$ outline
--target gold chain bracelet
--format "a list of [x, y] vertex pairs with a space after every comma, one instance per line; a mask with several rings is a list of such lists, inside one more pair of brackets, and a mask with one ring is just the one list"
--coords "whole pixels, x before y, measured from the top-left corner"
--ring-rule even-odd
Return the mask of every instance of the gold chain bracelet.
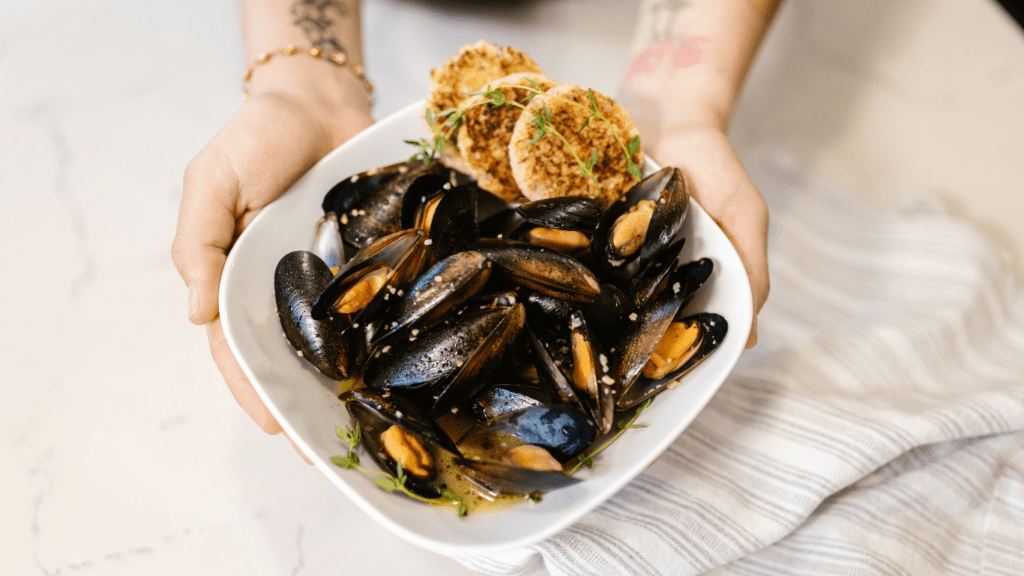
[[[266, 63], [276, 56], [292, 56], [298, 54], [306, 54], [314, 58], [328, 61], [339, 67], [349, 64], [347, 54], [343, 52], [329, 52], [316, 47], [304, 49], [292, 45], [288, 45], [284, 48], [258, 54], [250, 64], [243, 78], [243, 100], [249, 100], [249, 82], [256, 67]], [[373, 86], [366, 78], [362, 64], [355, 64], [350, 66], [352, 71], [361, 82], [369, 95], [373, 92]]]

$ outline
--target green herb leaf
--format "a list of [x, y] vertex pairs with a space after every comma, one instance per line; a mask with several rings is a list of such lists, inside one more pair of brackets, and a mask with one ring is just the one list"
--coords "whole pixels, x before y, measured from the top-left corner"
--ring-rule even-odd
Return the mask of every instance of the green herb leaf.
[[539, 503], [542, 499], [542, 493], [538, 492], [534, 492], [530, 494], [529, 493], [528, 497], [531, 501]]
[[641, 172], [638, 166], [633, 162], [629, 160], [627, 167], [627, 171], [637, 180], [641, 180]]
[[597, 104], [595, 95], [593, 90], [588, 88], [588, 93], [591, 104], [591, 110], [597, 113]]
[[580, 464], [589, 468], [593, 468], [594, 460], [592, 456], [587, 454], [580, 454], [578, 457]]
[[576, 132], [576, 134], [578, 134], [582, 132], [586, 127], [594, 116], [592, 113], [591, 115], [587, 117]]
[[467, 505], [465, 503], [461, 503], [458, 507], [457, 512], [458, 517], [464, 517], [467, 515], [468, 511]]
[[435, 128], [437, 124], [437, 120], [435, 115], [431, 109], [428, 106], [425, 110], [424, 115], [426, 121], [431, 128]]
[[529, 77], [525, 77], [525, 80], [534, 88], [538, 90], [540, 90], [539, 86], [533, 79]]
[[640, 147], [640, 140], [639, 135], [636, 135], [628, 142], [627, 147], [628, 154], [631, 156], [635, 154], [639, 151]]
[[398, 488], [398, 486], [395, 481], [391, 478], [385, 477], [374, 477], [373, 480], [374, 484], [385, 491], [390, 492]]
[[505, 105], [507, 102], [507, 98], [504, 93], [497, 89], [488, 91], [484, 94], [490, 101], [490, 105], [493, 107], [497, 107]]
[[356, 453], [352, 453], [347, 456], [336, 456], [331, 458], [331, 461], [338, 466], [347, 469], [353, 468], [358, 462], [358, 457], [354, 454]]

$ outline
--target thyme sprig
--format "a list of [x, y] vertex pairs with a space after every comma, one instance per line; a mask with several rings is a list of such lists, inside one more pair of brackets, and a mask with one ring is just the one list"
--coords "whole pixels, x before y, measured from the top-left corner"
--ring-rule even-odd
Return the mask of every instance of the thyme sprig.
[[365, 474], [372, 476], [375, 485], [387, 492], [398, 491], [416, 500], [438, 507], [454, 507], [458, 516], [463, 517], [467, 515], [468, 510], [467, 505], [463, 498], [454, 492], [444, 487], [439, 490], [441, 496], [433, 499], [424, 497], [409, 490], [406, 486], [408, 477], [405, 473], [400, 458], [397, 462], [395, 475], [386, 472], [370, 470], [360, 465], [360, 461], [355, 449], [362, 439], [361, 426], [357, 423], [355, 429], [335, 427], [335, 433], [342, 440], [348, 444], [348, 454], [344, 456], [336, 456], [331, 458], [332, 462], [338, 466], [347, 469], [355, 469]]
[[644, 428], [646, 425], [635, 423], [641, 412], [651, 404], [653, 398], [648, 398], [642, 405], [638, 406], [633, 415], [628, 421], [624, 420], [617, 421], [618, 432], [599, 447], [578, 456], [578, 462], [565, 473], [571, 475], [576, 472], [579, 468], [585, 466], [592, 469], [594, 462], [594, 457], [601, 452], [616, 440], [627, 430], [637, 428]]
[[[418, 147], [418, 151], [410, 157], [410, 161], [421, 159], [426, 163], [445, 153], [449, 147], [456, 148], [452, 138], [459, 128], [467, 110], [484, 105], [492, 107], [511, 106], [526, 110], [530, 100], [537, 96], [546, 94], [531, 78], [525, 78], [529, 85], [516, 85], [506, 87], [527, 91], [527, 96], [520, 100], [509, 99], [501, 89], [488, 87], [483, 90], [468, 93], [465, 95], [481, 95], [485, 98], [464, 107], [449, 109], [436, 114], [428, 107], [425, 111], [425, 119], [432, 132], [431, 139], [405, 140], [408, 144]], [[640, 140], [638, 135], [625, 142], [615, 126], [599, 109], [594, 91], [588, 88], [589, 103], [585, 104], [560, 96], [546, 95], [562, 103], [585, 110], [588, 114], [575, 133], [580, 134], [594, 118], [607, 124], [625, 157], [629, 174], [639, 182], [642, 173], [632, 157], [640, 150]], [[593, 171], [600, 158], [596, 148], [584, 159], [576, 149], [554, 125], [550, 111], [545, 103], [542, 110], [531, 110], [533, 116], [530, 120], [533, 126], [535, 135], [528, 145], [534, 144], [550, 134], [558, 138], [569, 151], [576, 162], [582, 176], [591, 180], [594, 185], [599, 188], [599, 183]]]

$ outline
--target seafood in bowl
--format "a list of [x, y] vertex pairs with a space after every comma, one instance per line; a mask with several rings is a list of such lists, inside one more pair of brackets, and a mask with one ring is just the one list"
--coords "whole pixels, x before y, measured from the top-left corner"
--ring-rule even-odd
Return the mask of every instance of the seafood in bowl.
[[[280, 258], [291, 252], [309, 250], [312, 227], [323, 215], [323, 194], [348, 174], [364, 173], [367, 167], [405, 162], [409, 147], [401, 141], [420, 134], [429, 135], [422, 122], [422, 101], [380, 122], [324, 158], [277, 201], [265, 209], [239, 238], [230, 254], [221, 286], [221, 313], [226, 336], [234, 354], [263, 401], [299, 447], [335, 485], [371, 517], [410, 542], [444, 554], [480, 554], [529, 544], [552, 535], [607, 499], [659, 456], [696, 416], [728, 375], [741, 353], [752, 316], [750, 291], [744, 268], [727, 237], [692, 199], [679, 235], [686, 238], [677, 259], [681, 263], [713, 260], [713, 273], [691, 301], [681, 306], [682, 314], [711, 310], [728, 319], [729, 331], [714, 353], [693, 369], [676, 389], [662, 394], [633, 422], [646, 427], [630, 430], [597, 455], [593, 468], [582, 467], [571, 476], [583, 481], [548, 492], [540, 502], [505, 510], [498, 514], [471, 514], [463, 519], [382, 490], [362, 476], [338, 467], [330, 458], [345, 455], [347, 443], [330, 433], [337, 426], [353, 426], [345, 402], [337, 398], [339, 382], [320, 373], [284, 339], [271, 283]], [[624, 295], [607, 289], [596, 302], [613, 302]], [[524, 309], [545, 305], [543, 298], [522, 299]], [[529, 371], [509, 363], [508, 375]], [[652, 174], [658, 167], [648, 159], [644, 171]], [[521, 345], [530, 334], [525, 326], [520, 334]], [[494, 229], [481, 221], [483, 231]], [[614, 303], [600, 306], [613, 311]]]
[[[336, 380], [353, 422], [338, 435], [349, 442], [349, 452], [332, 460], [341, 467], [364, 470], [354, 449], [361, 443], [385, 474], [377, 484], [439, 506], [450, 505], [463, 515], [501, 499], [540, 499], [543, 493], [578, 483], [572, 474], [625, 431], [656, 394], [677, 383], [721, 344], [728, 332], [728, 320], [714, 312], [682, 312], [714, 273], [714, 261], [705, 257], [688, 263], [679, 258], [687, 239], [680, 234], [691, 203], [683, 173], [666, 167], [642, 179], [608, 208], [588, 196], [568, 196], [516, 203], [489, 194], [467, 175], [434, 161], [412, 161], [345, 177], [326, 194], [322, 221], [346, 221], [360, 233], [349, 235], [344, 224], [330, 243], [319, 226], [309, 251], [290, 251], [277, 265], [274, 281], [279, 319], [288, 342], [323, 375]], [[333, 275], [326, 261], [344, 262]]]

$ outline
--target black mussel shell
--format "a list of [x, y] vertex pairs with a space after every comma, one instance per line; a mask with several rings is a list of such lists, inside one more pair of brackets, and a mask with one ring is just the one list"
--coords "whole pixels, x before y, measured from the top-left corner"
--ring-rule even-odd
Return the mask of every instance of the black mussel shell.
[[710, 313], [700, 313], [682, 320], [696, 320], [700, 325], [703, 332], [700, 347], [686, 363], [676, 370], [660, 379], [654, 380], [649, 379], [642, 375], [619, 397], [616, 406], [618, 410], [629, 410], [669, 386], [672, 382], [677, 381], [714, 351], [723, 340], [728, 330], [728, 323], [721, 315]]
[[405, 191], [414, 180], [428, 173], [438, 173], [441, 168], [439, 163], [424, 164], [420, 162], [413, 162], [399, 168], [399, 174], [367, 195], [357, 206], [346, 213], [347, 224], [344, 225], [343, 234], [346, 242], [360, 249], [364, 248], [380, 238], [401, 230], [401, 217], [402, 201]]
[[406, 487], [415, 493], [428, 498], [439, 496], [436, 486], [440, 481], [437, 449], [444, 449], [458, 456], [462, 455], [456, 445], [434, 421], [424, 416], [417, 406], [393, 395], [384, 396], [380, 391], [362, 389], [346, 392], [340, 396], [352, 418], [361, 428], [362, 442], [366, 450], [382, 469], [393, 475], [397, 475], [397, 462], [383, 449], [380, 435], [394, 424], [417, 437], [422, 446], [430, 452], [433, 463], [429, 476], [423, 478], [407, 472]]
[[324, 213], [333, 212], [338, 215], [345, 214], [355, 208], [370, 194], [400, 174], [402, 169], [407, 167], [407, 163], [403, 162], [368, 171], [348, 177], [338, 183], [327, 192], [322, 203]]
[[424, 332], [404, 331], [391, 338], [373, 352], [364, 367], [363, 381], [367, 386], [384, 389], [405, 387], [416, 388], [432, 384], [454, 373], [461, 368], [492, 332], [496, 330], [508, 314], [508, 309], [487, 307], [483, 309], [467, 310]]
[[601, 283], [599, 295], [593, 302], [581, 305], [580, 309], [593, 329], [600, 333], [606, 333], [610, 331], [616, 326], [634, 310], [632, 302], [626, 294], [614, 284], [606, 283]]
[[650, 298], [664, 289], [669, 278], [678, 266], [678, 262], [685, 240], [684, 238], [655, 257], [634, 276], [630, 279], [626, 286], [626, 293], [630, 295], [634, 309], [642, 307]]
[[526, 308], [530, 323], [535, 326], [542, 327], [552, 326], [558, 323], [566, 323], [574, 308], [571, 302], [533, 290], [524, 290], [521, 299]]
[[465, 477], [488, 493], [496, 495], [503, 494], [526, 494], [542, 493], [567, 487], [582, 482], [577, 478], [561, 472], [535, 470], [498, 462], [472, 460], [464, 458], [457, 458], [452, 461], [459, 467]]
[[559, 230], [578, 231], [588, 232], [594, 230], [600, 221], [603, 210], [602, 204], [596, 200], [584, 197], [562, 196], [524, 203], [517, 207], [516, 211], [528, 222], [535, 225]]
[[[618, 269], [633, 261], [642, 269], [661, 251], [672, 245], [685, 220], [689, 205], [689, 194], [685, 179], [679, 169], [670, 167], [661, 170], [643, 179], [607, 209], [593, 235], [591, 250], [596, 265], [606, 272]], [[630, 208], [643, 200], [651, 200], [656, 203], [641, 247], [629, 257], [617, 257], [610, 241], [611, 229], [616, 220]]]
[[611, 377], [618, 388], [617, 395], [624, 393], [638, 376], [660, 340], [661, 336], [673, 320], [680, 309], [686, 296], [685, 288], [686, 278], [682, 269], [677, 269], [668, 279], [668, 287], [630, 315], [620, 325], [611, 345]]
[[544, 342], [528, 324], [523, 331], [525, 339], [530, 348], [539, 381], [543, 386], [547, 387], [553, 397], [568, 405], [574, 406], [581, 411], [586, 411], [585, 401], [556, 363]]
[[418, 276], [428, 257], [428, 251], [425, 246], [425, 235], [420, 230], [404, 230], [381, 238], [355, 255], [334, 277], [318, 297], [313, 306], [314, 318], [323, 319], [333, 315], [336, 302], [364, 275], [374, 268], [386, 264], [393, 270], [386, 284], [363, 309], [353, 315], [352, 324], [366, 323], [363, 319], [374, 319], [380, 307], [391, 298], [392, 291], [403, 290]]
[[287, 338], [293, 347], [301, 352], [302, 356], [328, 377], [338, 380], [346, 379], [349, 374], [349, 347], [338, 322], [314, 320], [312, 313], [313, 302], [328, 283], [332, 274], [327, 264], [311, 252], [297, 251], [285, 255], [276, 266], [274, 283], [275, 297], [280, 322]]
[[380, 326], [373, 337], [380, 341], [414, 324], [423, 329], [432, 325], [473, 297], [485, 286], [490, 276], [492, 265], [481, 253], [469, 251], [456, 253], [435, 264], [424, 273], [404, 291], [404, 295], [400, 297], [380, 315]]
[[435, 209], [430, 228], [430, 242], [439, 260], [459, 252], [464, 251], [480, 237], [477, 212], [478, 200], [478, 189], [470, 186], [458, 186], [446, 192]]
[[403, 196], [401, 210], [401, 229], [415, 228], [421, 212], [428, 203], [438, 196], [443, 194], [451, 187], [448, 178], [440, 174], [426, 174], [417, 178], [411, 183]]
[[505, 311], [505, 316], [495, 329], [483, 340], [461, 368], [451, 378], [434, 387], [437, 392], [435, 397], [431, 415], [437, 417], [474, 397], [491, 381], [493, 376], [516, 348], [516, 341], [525, 323], [525, 309], [520, 303], [511, 307], [489, 306]]
[[708, 258], [703, 258], [681, 266], [680, 271], [684, 276], [686, 280], [686, 285], [683, 303], [684, 307], [692, 300], [696, 293], [707, 281], [711, 277], [714, 268], [714, 264], [712, 260]]
[[600, 292], [600, 285], [593, 273], [575, 259], [552, 250], [524, 242], [482, 238], [472, 245], [472, 249], [481, 252], [499, 268], [503, 276], [515, 283], [555, 297], [578, 302], [592, 302]]

